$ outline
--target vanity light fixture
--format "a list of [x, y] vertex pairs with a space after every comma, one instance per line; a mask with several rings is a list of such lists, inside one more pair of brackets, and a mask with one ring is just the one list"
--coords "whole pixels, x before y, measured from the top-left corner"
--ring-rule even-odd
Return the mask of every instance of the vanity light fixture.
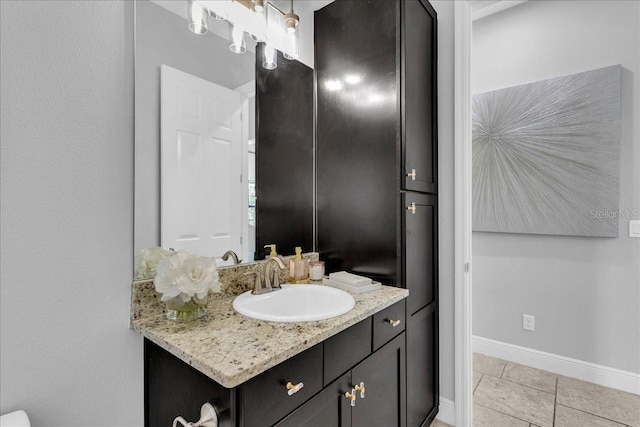
[[257, 13], [264, 13], [267, 1], [268, 0], [254, 0], [254, 11]]
[[229, 22], [229, 38], [230, 42], [229, 49], [233, 52], [239, 54], [246, 52], [246, 44], [244, 36], [244, 31], [240, 28]]
[[286, 30], [286, 34], [284, 38], [286, 49], [283, 53], [284, 57], [289, 60], [297, 59], [299, 55], [299, 35], [298, 26], [300, 21], [299, 16], [294, 13], [293, 4], [293, 0], [291, 0], [291, 8], [290, 12], [284, 15], [284, 23]]
[[270, 46], [265, 44], [264, 49], [264, 59], [262, 64], [265, 69], [271, 70], [277, 68], [277, 50]]
[[[261, 17], [264, 22], [266, 27], [268, 27], [268, 13], [267, 0], [253, 0], [253, 9], [256, 14]], [[266, 42], [266, 35], [262, 36], [258, 34], [249, 33], [250, 38], [254, 41], [259, 42]]]
[[297, 27], [299, 23], [299, 16], [294, 13], [293, 4], [293, 0], [291, 0], [291, 10], [289, 13], [285, 14], [284, 19], [285, 27], [287, 31], [289, 34], [293, 34], [297, 32]]
[[206, 9], [199, 3], [193, 0], [188, 0], [187, 5], [187, 10], [188, 26], [189, 30], [195, 34], [200, 35], [206, 34], [208, 30], [208, 23], [207, 18], [208, 14]]
[[294, 13], [293, 0], [290, 1], [291, 8], [289, 13], [285, 13], [279, 9], [267, 0], [187, 0], [189, 29], [196, 34], [205, 34], [207, 30], [207, 17], [227, 21], [229, 28], [229, 49], [235, 53], [242, 53], [246, 51], [245, 33], [249, 34], [252, 40], [266, 43], [264, 54], [263, 66], [267, 69], [273, 69], [277, 67], [277, 51], [281, 51], [285, 58], [290, 60], [299, 58], [299, 29], [300, 17]]

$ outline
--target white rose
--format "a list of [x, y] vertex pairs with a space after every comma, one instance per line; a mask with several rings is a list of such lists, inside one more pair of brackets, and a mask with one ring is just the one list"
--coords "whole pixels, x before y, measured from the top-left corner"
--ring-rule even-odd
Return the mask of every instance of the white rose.
[[216, 292], [220, 291], [218, 280], [219, 276], [217, 271], [217, 267], [213, 258], [197, 256], [193, 256], [186, 259], [182, 264], [182, 274], [179, 279], [178, 283], [178, 287], [183, 293], [192, 297], [195, 295], [201, 299], [206, 297], [209, 290]]
[[189, 258], [189, 254], [183, 251], [179, 251], [170, 256], [160, 261], [157, 266], [157, 273], [154, 280], [154, 284], [156, 291], [162, 294], [162, 302], [180, 295], [181, 291], [178, 286], [182, 273], [182, 265], [185, 260]]
[[137, 255], [135, 262], [135, 279], [151, 279], [155, 277], [157, 273], [157, 266], [160, 261], [170, 256], [173, 252], [159, 247], [151, 247], [143, 250]]
[[172, 298], [179, 296], [186, 302], [192, 297], [202, 300], [206, 297], [209, 291], [220, 292], [219, 277], [214, 259], [206, 257], [192, 256], [183, 251], [179, 251], [172, 256], [166, 258], [159, 263], [157, 267], [157, 273], [154, 283], [157, 292], [162, 293], [162, 301], [166, 301]]

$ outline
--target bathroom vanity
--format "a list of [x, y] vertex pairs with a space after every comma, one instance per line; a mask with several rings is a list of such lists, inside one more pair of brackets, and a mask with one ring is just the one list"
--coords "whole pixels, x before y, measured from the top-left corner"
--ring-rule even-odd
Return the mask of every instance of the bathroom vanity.
[[[428, 426], [438, 413], [439, 394], [438, 295], [438, 212], [437, 15], [427, 0], [368, 1], [337, 0], [315, 12], [315, 69], [285, 59], [278, 53], [278, 69], [268, 71], [261, 66], [262, 47], [257, 45], [254, 76], [255, 118], [248, 133], [255, 133], [256, 204], [255, 237], [255, 259], [263, 259], [265, 244], [277, 244], [280, 252], [290, 255], [296, 245], [317, 252], [329, 272], [344, 270], [392, 285], [370, 294], [354, 295], [356, 306], [351, 312], [329, 320], [295, 324], [270, 323], [248, 319], [232, 311], [232, 296], [216, 296], [210, 303], [209, 316], [191, 325], [170, 324], [158, 314], [163, 307], [141, 304], [132, 310], [132, 327], [145, 337], [145, 418], [147, 427], [169, 425], [177, 415], [196, 421], [202, 404], [212, 400], [224, 416], [224, 424], [233, 426], [300, 425]], [[150, 155], [136, 155], [136, 183], [146, 184], [155, 172], [157, 139], [147, 135], [159, 118], [149, 121], [147, 128], [139, 126], [149, 112], [157, 113], [157, 105], [143, 105], [138, 94], [155, 75], [156, 68], [170, 59], [147, 60], [159, 45], [155, 32], [168, 29], [171, 16], [157, 12], [141, 19], [144, 10], [156, 7], [140, 0], [137, 21], [149, 27], [137, 42], [136, 61], [148, 63], [148, 70], [136, 66], [136, 150]], [[136, 191], [136, 248], [158, 243], [156, 199], [158, 186], [144, 186]], [[194, 48], [196, 53], [178, 63], [182, 70], [198, 75], [200, 62], [190, 65], [187, 59], [200, 58], [202, 49]], [[224, 46], [206, 70], [226, 63]], [[134, 291], [134, 304], [141, 290], [146, 296], [139, 301], [152, 301], [153, 287]], [[165, 38], [173, 41], [184, 28], [183, 20]], [[364, 399], [356, 388], [364, 381]]]
[[338, 426], [353, 425], [405, 425], [405, 299], [408, 293], [405, 289], [384, 286], [379, 290], [353, 296], [357, 303], [349, 313], [327, 320], [301, 323], [264, 322], [244, 317], [232, 309], [233, 296], [217, 295], [209, 302], [207, 317], [190, 323], [177, 323], [166, 320], [162, 315], [162, 306], [151, 283], [134, 283], [131, 327], [145, 336], [145, 426], [169, 426], [178, 415], [192, 422], [198, 420], [201, 404], [211, 402], [219, 413], [221, 425], [235, 426], [306, 425]]

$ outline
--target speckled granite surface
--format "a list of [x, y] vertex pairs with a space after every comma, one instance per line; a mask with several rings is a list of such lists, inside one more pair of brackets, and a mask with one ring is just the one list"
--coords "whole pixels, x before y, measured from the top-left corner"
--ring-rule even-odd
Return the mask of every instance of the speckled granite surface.
[[163, 305], [153, 287], [152, 280], [132, 283], [132, 301], [131, 328], [200, 371], [223, 386], [230, 388], [237, 386], [274, 366], [379, 311], [408, 296], [408, 290], [383, 285], [380, 290], [362, 294], [352, 294], [357, 304], [350, 312], [329, 320], [299, 323], [277, 323], [260, 321], [248, 318], [235, 312], [231, 306], [235, 295], [215, 294], [210, 298], [207, 317], [188, 323], [178, 323], [167, 320], [162, 316]]

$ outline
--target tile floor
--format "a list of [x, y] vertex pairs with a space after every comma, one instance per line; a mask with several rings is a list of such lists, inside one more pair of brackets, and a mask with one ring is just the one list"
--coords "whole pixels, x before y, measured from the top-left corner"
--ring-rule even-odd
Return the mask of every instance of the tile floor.
[[[473, 427], [640, 427], [640, 396], [608, 388], [480, 354], [474, 353], [473, 365], [474, 369], [473, 387], [474, 414]], [[448, 425], [437, 420], [432, 426], [445, 427]]]

